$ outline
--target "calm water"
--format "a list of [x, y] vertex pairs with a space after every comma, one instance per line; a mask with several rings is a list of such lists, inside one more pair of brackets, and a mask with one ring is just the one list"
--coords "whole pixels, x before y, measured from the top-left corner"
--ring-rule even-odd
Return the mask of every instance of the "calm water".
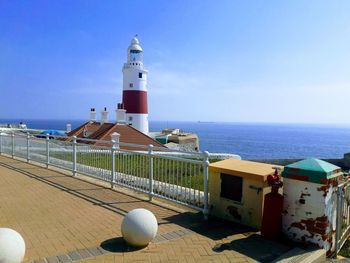
[[[201, 150], [208, 150], [209, 152], [232, 153], [240, 155], [245, 159], [263, 159], [296, 158], [314, 157], [323, 158], [335, 158], [342, 157], [344, 153], [350, 152], [350, 126], [305, 125], [277, 124], [252, 124], [230, 123], [208, 123], [186, 122], [150, 122], [150, 131], [159, 131], [165, 128], [179, 128], [185, 131], [197, 133], [199, 137]], [[29, 128], [48, 129], [57, 129], [64, 130], [67, 123], [71, 123], [74, 129], [85, 121], [71, 120], [0, 120], [0, 123], [17, 123], [21, 121], [25, 122]]]

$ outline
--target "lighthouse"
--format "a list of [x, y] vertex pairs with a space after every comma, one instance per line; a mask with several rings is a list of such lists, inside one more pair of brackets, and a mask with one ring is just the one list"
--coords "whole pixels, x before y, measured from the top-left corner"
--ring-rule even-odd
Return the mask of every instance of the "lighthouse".
[[144, 68], [143, 61], [143, 51], [138, 40], [137, 35], [132, 39], [127, 51], [127, 61], [124, 65], [122, 70], [123, 74], [123, 99], [122, 99], [124, 108], [126, 111], [126, 122], [133, 127], [146, 134], [149, 132], [148, 116], [147, 93], [147, 77], [148, 71]]

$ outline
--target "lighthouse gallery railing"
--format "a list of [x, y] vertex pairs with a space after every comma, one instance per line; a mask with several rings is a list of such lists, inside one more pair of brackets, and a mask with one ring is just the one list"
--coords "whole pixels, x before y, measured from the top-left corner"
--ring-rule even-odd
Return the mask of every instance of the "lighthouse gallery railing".
[[[81, 174], [111, 183], [111, 187], [118, 185], [148, 194], [150, 199], [156, 196], [203, 212], [205, 218], [208, 213], [208, 174], [209, 156], [208, 152], [200, 153], [190, 153], [165, 149], [151, 146], [117, 143], [113, 141], [92, 140], [83, 138], [47, 136], [43, 138], [38, 138], [29, 134], [0, 134], [0, 154], [26, 159], [27, 162], [36, 162], [51, 166], [71, 171], [74, 176]], [[98, 146], [90, 144], [97, 142], [106, 146]], [[141, 150], [126, 150], [122, 148], [136, 148]]]

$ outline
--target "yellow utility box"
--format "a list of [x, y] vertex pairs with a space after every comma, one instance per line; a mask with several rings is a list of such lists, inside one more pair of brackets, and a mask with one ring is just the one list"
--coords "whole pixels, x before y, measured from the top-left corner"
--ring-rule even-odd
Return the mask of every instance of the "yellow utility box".
[[256, 162], [232, 159], [228, 159], [210, 164], [209, 169], [210, 173], [209, 182], [209, 195], [210, 213], [215, 216], [233, 221], [259, 229], [261, 225], [263, 211], [264, 195], [270, 192], [270, 188], [267, 183], [267, 176], [274, 173], [276, 165]]

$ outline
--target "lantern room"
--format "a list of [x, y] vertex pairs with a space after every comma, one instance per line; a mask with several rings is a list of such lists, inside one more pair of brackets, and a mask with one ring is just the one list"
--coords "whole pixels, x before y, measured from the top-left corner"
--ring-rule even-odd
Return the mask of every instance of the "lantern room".
[[129, 63], [136, 62], [141, 62], [142, 64], [143, 56], [143, 51], [141, 47], [138, 39], [137, 38], [137, 34], [132, 40], [130, 45], [128, 48], [128, 61]]

